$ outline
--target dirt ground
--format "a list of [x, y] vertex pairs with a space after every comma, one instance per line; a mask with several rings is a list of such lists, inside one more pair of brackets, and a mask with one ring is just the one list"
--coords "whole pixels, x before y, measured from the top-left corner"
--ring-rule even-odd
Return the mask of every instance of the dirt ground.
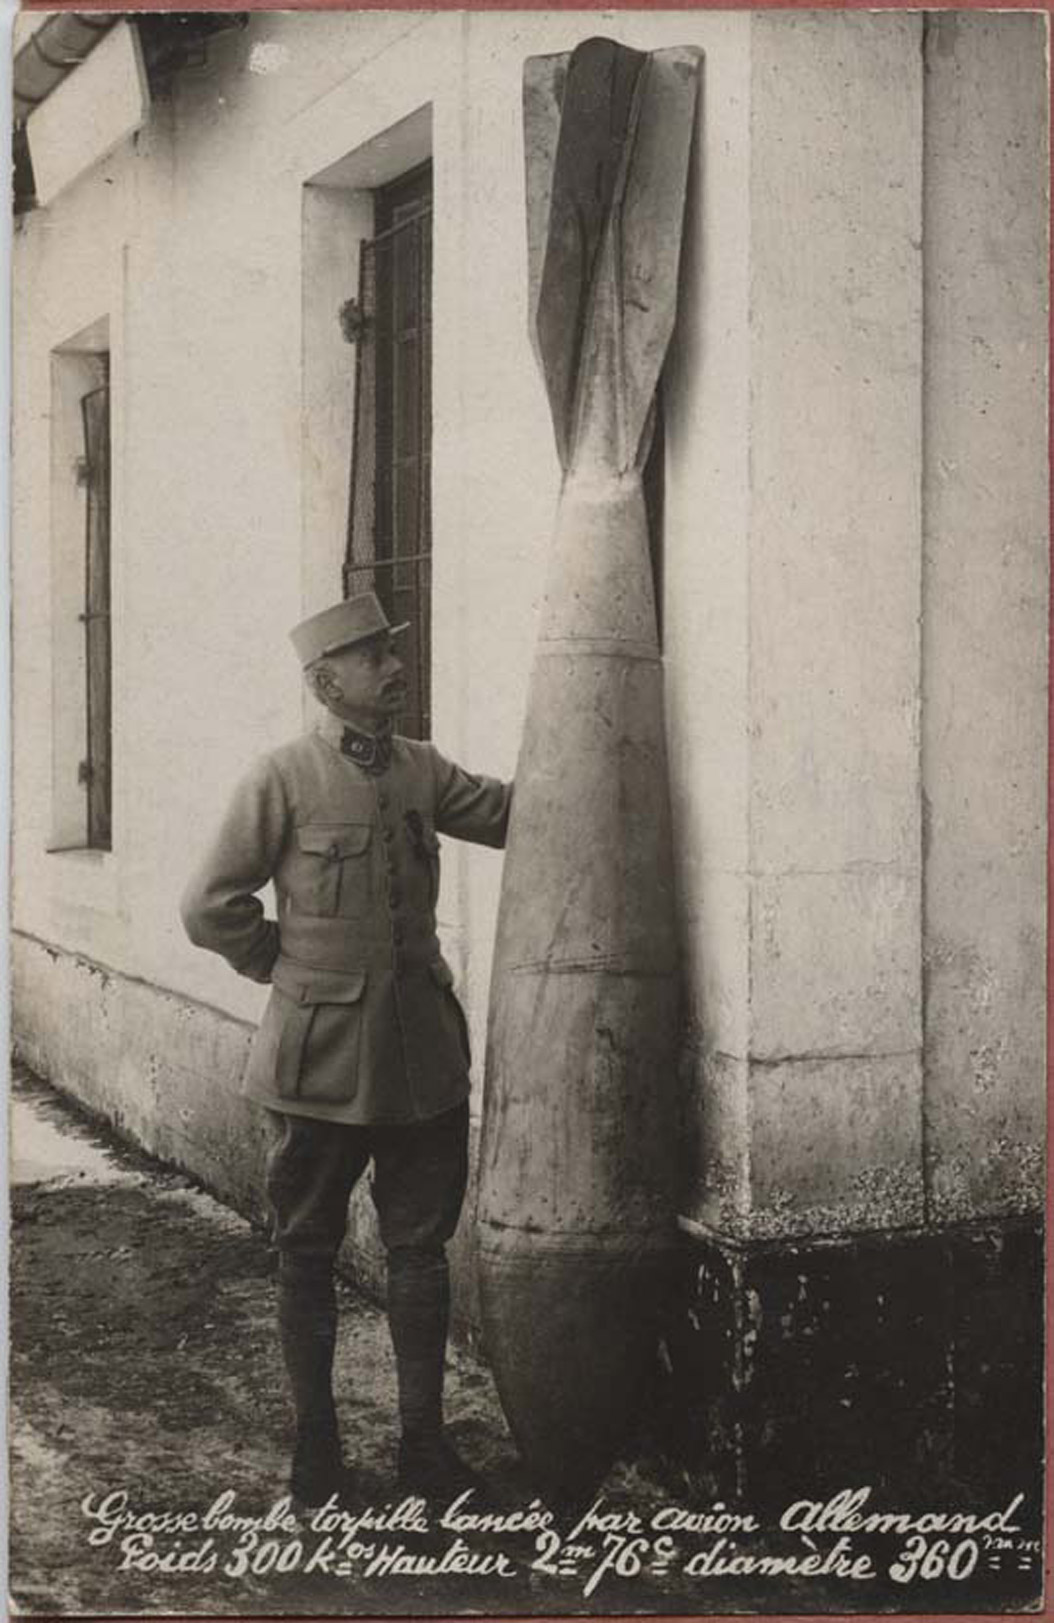
[[[124, 1560], [120, 1533], [94, 1546], [84, 1500], [124, 1492], [126, 1511], [205, 1511], [225, 1489], [235, 1494], [234, 1513], [261, 1518], [284, 1492], [290, 1420], [273, 1330], [272, 1256], [265, 1237], [182, 1177], [112, 1141], [30, 1073], [17, 1067], [13, 1085], [10, 1573], [17, 1611], [39, 1615], [190, 1614], [253, 1616], [277, 1613], [343, 1615], [457, 1610], [507, 1613], [586, 1609], [581, 1579], [546, 1577], [530, 1570], [537, 1533], [505, 1534], [498, 1543], [516, 1561], [514, 1578], [474, 1573], [418, 1577], [395, 1571], [367, 1580], [362, 1571], [302, 1570], [321, 1539], [309, 1529], [295, 1573], [238, 1571], [237, 1537], [227, 1530], [213, 1538], [219, 1561], [212, 1571], [147, 1572]], [[344, 1284], [337, 1380], [346, 1455], [356, 1463], [364, 1501], [381, 1510], [394, 1501], [394, 1370], [384, 1317], [375, 1305]], [[493, 1507], [526, 1506], [531, 1502], [486, 1369], [462, 1349], [451, 1350], [447, 1406], [450, 1434], [463, 1454], [485, 1475]], [[414, 1554], [446, 1550], [454, 1535], [394, 1531], [375, 1540]], [[636, 1471], [619, 1475], [607, 1487], [612, 1496], [659, 1497], [662, 1491]], [[157, 1534], [154, 1549], [193, 1552], [204, 1540]], [[471, 1539], [475, 1552], [497, 1547], [486, 1535]], [[631, 1610], [648, 1604], [638, 1583]]]

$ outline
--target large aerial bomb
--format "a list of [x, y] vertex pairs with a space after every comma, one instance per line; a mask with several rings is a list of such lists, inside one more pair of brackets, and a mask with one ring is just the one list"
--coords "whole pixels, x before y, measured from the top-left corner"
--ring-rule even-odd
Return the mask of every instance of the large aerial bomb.
[[683, 215], [701, 55], [690, 48], [641, 53], [595, 38], [566, 56], [530, 59], [525, 75], [530, 300], [534, 343], [549, 400], [563, 479], [513, 802], [493, 969], [480, 1171], [480, 1267], [485, 1340], [508, 1423], [531, 1475], [552, 1501], [575, 1501], [601, 1481], [625, 1439], [640, 1386], [655, 1356], [656, 1326], [674, 1233], [677, 976], [670, 820], [659, 645], [641, 473], [651, 443], [657, 382], [674, 324]]

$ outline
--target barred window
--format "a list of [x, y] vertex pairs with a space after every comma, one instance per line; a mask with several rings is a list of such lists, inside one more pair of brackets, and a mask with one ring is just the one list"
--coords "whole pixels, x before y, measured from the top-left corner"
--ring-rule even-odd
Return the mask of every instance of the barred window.
[[87, 847], [110, 850], [112, 838], [112, 722], [110, 532], [110, 393], [108, 381], [81, 397], [81, 407], [84, 437], [83, 478], [87, 488], [84, 605], [81, 615], [85, 630], [86, 705], [86, 752], [79, 775], [87, 794]]
[[51, 821], [46, 848], [52, 852], [95, 850], [109, 853], [113, 842], [113, 777], [111, 483], [111, 385], [108, 317], [101, 317], [51, 350], [50, 442], [51, 670], [53, 699], [51, 721]]
[[399, 722], [400, 731], [411, 737], [429, 738], [431, 726], [431, 383], [432, 168], [426, 163], [375, 192], [374, 238], [361, 244], [356, 336], [355, 422], [344, 587], [345, 595], [374, 589], [393, 623], [410, 622], [399, 643], [409, 686], [408, 704]]

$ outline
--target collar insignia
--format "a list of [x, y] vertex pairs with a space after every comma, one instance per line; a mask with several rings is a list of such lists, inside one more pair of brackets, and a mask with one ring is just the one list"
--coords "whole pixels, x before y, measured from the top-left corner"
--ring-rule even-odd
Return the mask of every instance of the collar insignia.
[[392, 734], [389, 728], [375, 735], [365, 734], [346, 724], [341, 735], [340, 748], [343, 754], [368, 773], [379, 774], [385, 771], [390, 764], [392, 749]]

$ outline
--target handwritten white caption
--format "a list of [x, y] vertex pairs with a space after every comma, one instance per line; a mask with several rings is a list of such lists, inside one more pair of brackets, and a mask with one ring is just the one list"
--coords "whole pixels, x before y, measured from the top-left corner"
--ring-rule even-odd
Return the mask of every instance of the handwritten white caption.
[[[511, 1579], [529, 1574], [577, 1582], [588, 1599], [609, 1575], [622, 1580], [751, 1577], [869, 1581], [885, 1576], [902, 1585], [936, 1580], [965, 1581], [979, 1570], [1028, 1572], [1039, 1560], [1039, 1540], [1026, 1538], [1015, 1519], [1025, 1498], [1020, 1493], [1002, 1510], [901, 1512], [870, 1509], [871, 1487], [843, 1489], [826, 1501], [800, 1499], [784, 1508], [776, 1526], [764, 1528], [751, 1513], [732, 1510], [719, 1500], [703, 1510], [668, 1504], [644, 1513], [611, 1506], [601, 1496], [566, 1533], [541, 1501], [501, 1512], [474, 1508], [470, 1489], [436, 1515], [418, 1497], [347, 1512], [335, 1500], [298, 1519], [286, 1497], [259, 1516], [238, 1511], [234, 1490], [224, 1490], [205, 1511], [137, 1508], [126, 1489], [85, 1496], [81, 1504], [89, 1546], [112, 1548], [120, 1571], [165, 1574], [222, 1574], [233, 1579], [295, 1573], [375, 1580], [412, 1577]], [[895, 1553], [879, 1568], [860, 1540], [879, 1535], [894, 1541]], [[791, 1548], [771, 1549], [777, 1534], [793, 1536]]]

